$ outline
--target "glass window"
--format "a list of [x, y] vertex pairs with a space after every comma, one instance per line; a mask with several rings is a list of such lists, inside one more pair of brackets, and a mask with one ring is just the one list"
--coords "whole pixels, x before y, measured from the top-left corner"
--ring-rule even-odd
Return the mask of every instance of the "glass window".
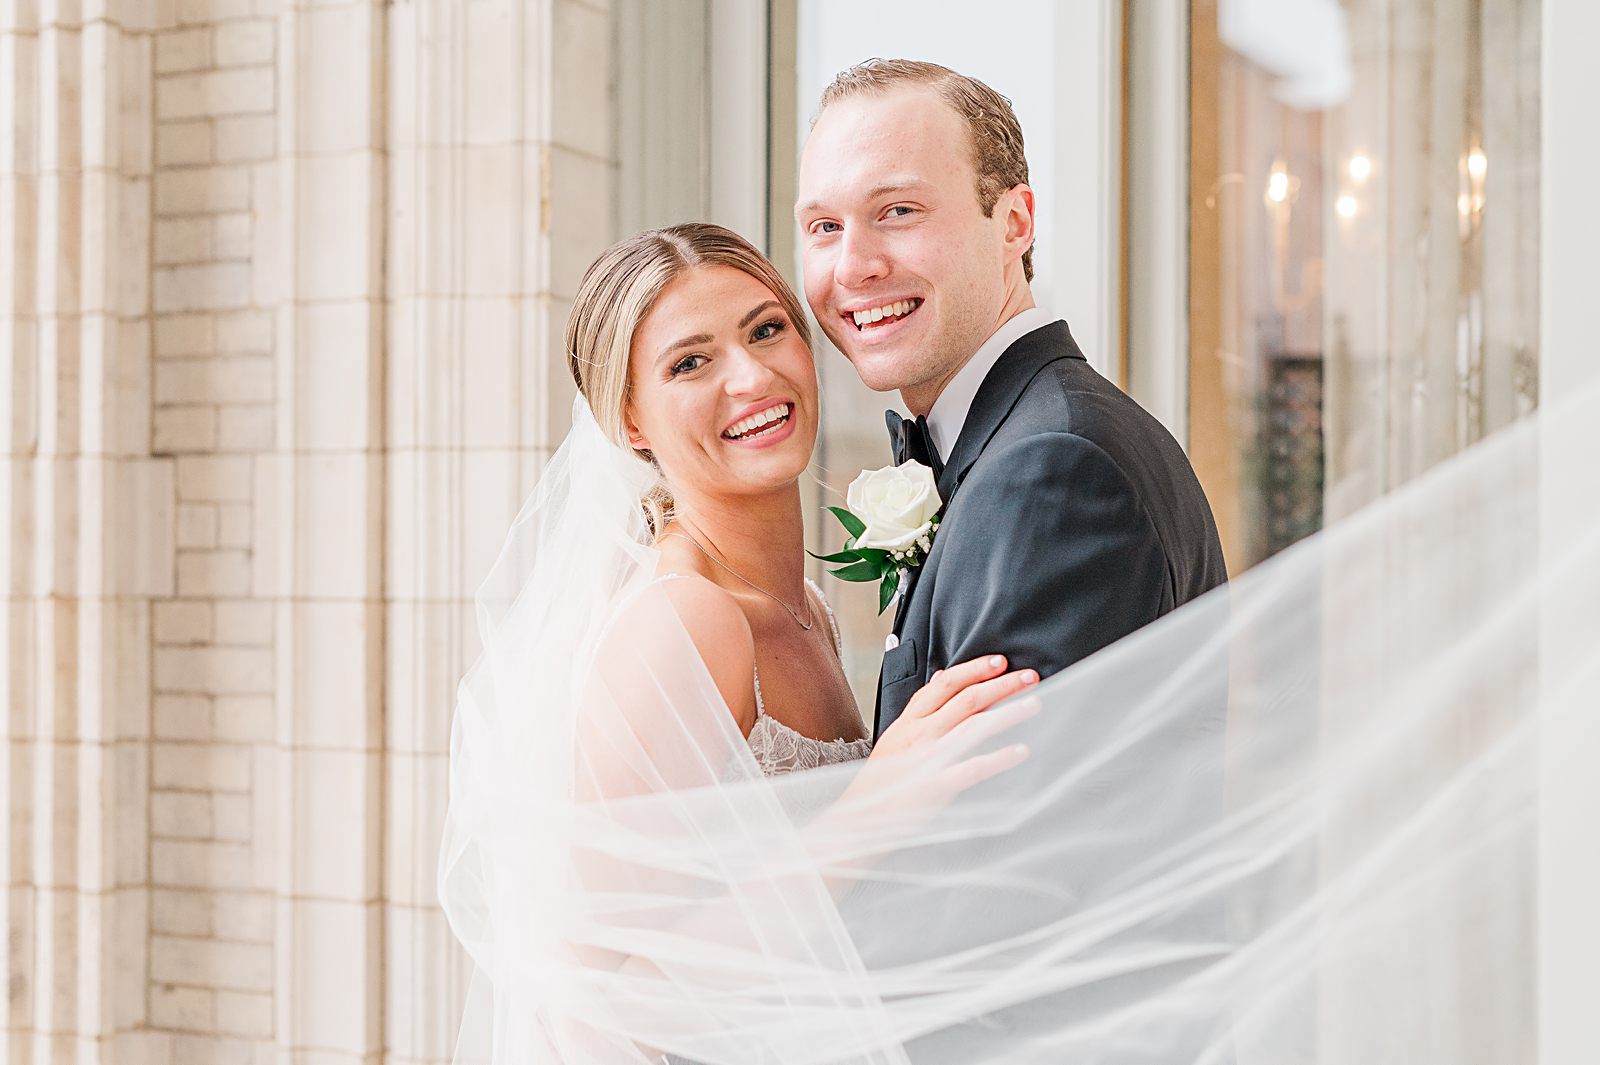
[[1539, 0], [1192, 0], [1190, 114], [1189, 451], [1216, 513], [1231, 571], [1245, 569], [1457, 452], [1532, 407], [1538, 394]]

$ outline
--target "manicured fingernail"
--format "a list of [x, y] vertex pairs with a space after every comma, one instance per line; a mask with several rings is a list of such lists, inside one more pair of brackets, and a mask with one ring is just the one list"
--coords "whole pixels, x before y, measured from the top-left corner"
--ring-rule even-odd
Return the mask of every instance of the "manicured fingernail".
[[988, 660], [988, 664], [993, 668], [1000, 668], [1004, 666], [1006, 660], [1001, 656], [996, 655], [990, 657]]
[[935, 672], [930, 679], [930, 681], [936, 681], [942, 674], [943, 670], [942, 669]]
[[1028, 670], [1023, 672], [1021, 677], [1023, 685], [1030, 685], [1038, 683], [1040, 678], [1036, 671]]

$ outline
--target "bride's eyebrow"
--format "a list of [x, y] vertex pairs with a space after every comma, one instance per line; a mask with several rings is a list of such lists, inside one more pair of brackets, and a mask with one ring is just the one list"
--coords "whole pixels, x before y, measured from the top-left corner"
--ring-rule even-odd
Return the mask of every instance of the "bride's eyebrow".
[[780, 303], [773, 299], [769, 299], [756, 307], [746, 314], [739, 324], [739, 328], [743, 329], [749, 325], [752, 321], [769, 308], [776, 308], [781, 309]]
[[714, 338], [709, 334], [698, 334], [686, 337], [664, 347], [658, 357], [658, 361], [664, 360], [671, 356], [676, 350], [700, 344], [710, 343]]
[[[670, 344], [661, 350], [658, 361], [666, 359], [675, 351], [682, 348], [712, 342], [714, 338], [709, 334], [702, 333], [686, 337]], [[738, 328], [743, 329], [769, 308], [782, 309], [778, 301], [770, 298], [752, 309], [740, 320]]]

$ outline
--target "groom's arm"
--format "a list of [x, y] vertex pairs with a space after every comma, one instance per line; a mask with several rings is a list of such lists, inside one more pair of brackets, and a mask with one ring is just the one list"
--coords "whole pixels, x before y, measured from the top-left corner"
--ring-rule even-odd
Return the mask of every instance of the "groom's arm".
[[969, 474], [959, 490], [960, 521], [944, 547], [940, 574], [960, 574], [937, 584], [932, 603], [932, 643], [927, 664], [930, 672], [984, 654], [1005, 653], [1014, 668], [1032, 667], [1048, 677], [1159, 617], [1169, 580], [1164, 550], [1133, 489], [1111, 458], [1091, 441], [1069, 433], [1045, 433], [1024, 438], [983, 459]]

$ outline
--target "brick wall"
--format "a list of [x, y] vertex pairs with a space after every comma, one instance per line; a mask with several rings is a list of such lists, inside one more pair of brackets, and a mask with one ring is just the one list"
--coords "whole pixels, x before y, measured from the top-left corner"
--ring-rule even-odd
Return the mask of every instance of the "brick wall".
[[153, 730], [150, 809], [151, 913], [149, 1024], [170, 1035], [172, 1056], [217, 1061], [249, 1058], [249, 1041], [269, 1042], [274, 1032], [274, 901], [260, 876], [259, 767], [274, 735], [275, 653], [273, 603], [252, 595], [255, 462], [275, 445], [274, 309], [257, 301], [265, 265], [257, 254], [264, 182], [276, 181], [278, 23], [270, 6], [179, 3], [176, 24], [155, 39], [155, 151], [152, 300], [155, 313], [152, 450], [176, 460], [175, 596], [153, 604]]

